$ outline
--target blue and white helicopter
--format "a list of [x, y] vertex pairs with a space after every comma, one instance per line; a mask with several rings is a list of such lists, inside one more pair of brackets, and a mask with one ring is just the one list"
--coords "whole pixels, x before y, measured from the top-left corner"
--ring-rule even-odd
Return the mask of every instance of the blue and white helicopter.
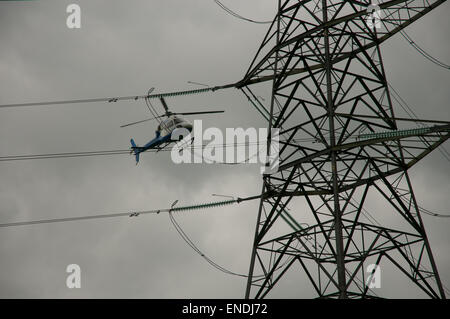
[[[201, 114], [222, 113], [225, 111], [211, 111], [189, 112], [182, 112], [176, 113], [169, 111], [168, 107], [163, 97], [159, 97], [165, 111], [165, 115], [159, 115], [143, 120], [126, 124], [121, 126], [122, 128], [152, 120], [158, 119], [160, 122], [155, 132], [156, 136], [146, 144], [143, 146], [138, 146], [132, 137], [131, 142], [131, 154], [134, 154], [136, 159], [136, 164], [139, 162], [140, 154], [148, 150], [153, 149], [159, 151], [166, 147], [170, 143], [178, 141], [185, 136], [184, 132], [191, 132], [194, 126], [188, 121], [176, 115], [196, 115]], [[150, 112], [154, 114], [155, 112], [152, 105], [149, 103], [148, 99], [145, 99]], [[168, 117], [166, 119], [162, 120], [159, 119], [164, 117]], [[148, 93], [149, 96], [152, 89]]]

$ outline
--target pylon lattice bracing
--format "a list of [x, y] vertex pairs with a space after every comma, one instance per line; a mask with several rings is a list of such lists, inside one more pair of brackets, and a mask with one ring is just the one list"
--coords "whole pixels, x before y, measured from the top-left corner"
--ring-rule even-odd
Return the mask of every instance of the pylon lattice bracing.
[[[278, 173], [264, 176], [263, 196], [260, 205], [246, 293], [247, 298], [265, 298], [289, 271], [299, 271], [307, 278], [318, 297], [355, 298], [377, 297], [367, 281], [366, 266], [370, 264], [381, 265], [389, 263], [427, 296], [434, 298], [446, 298], [420, 214], [407, 170], [449, 138], [449, 125], [435, 125], [425, 122], [434, 129], [418, 131], [413, 134], [385, 134], [371, 138], [371, 133], [397, 131], [409, 123], [396, 118], [383, 63], [380, 45], [401, 30], [446, 1], [379, 1], [380, 20], [375, 22], [369, 10], [371, 1], [306, 1], [280, 0], [278, 12], [244, 78], [238, 85], [242, 90], [253, 94], [254, 86], [272, 83], [272, 99], [265, 108], [269, 114], [269, 128], [280, 128], [280, 164]], [[396, 221], [387, 218], [378, 221], [365, 217], [367, 202], [374, 195], [383, 200], [386, 208]], [[289, 232], [280, 232], [278, 227], [283, 221], [280, 217], [287, 208], [299, 222], [307, 216], [314, 221], [310, 226]], [[309, 209], [302, 212], [292, 204], [299, 196]], [[354, 141], [351, 137], [360, 134], [368, 134], [369, 138]], [[300, 143], [306, 138], [314, 138], [316, 143]], [[254, 273], [264, 273], [264, 277], [253, 278]]]

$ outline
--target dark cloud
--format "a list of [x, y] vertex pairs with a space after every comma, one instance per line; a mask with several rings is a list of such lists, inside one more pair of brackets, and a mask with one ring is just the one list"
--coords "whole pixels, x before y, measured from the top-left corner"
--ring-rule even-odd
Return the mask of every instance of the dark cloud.
[[[0, 2], [0, 71], [1, 103], [142, 94], [153, 86], [160, 92], [193, 88], [187, 81], [219, 85], [238, 81], [244, 74], [266, 31], [266, 26], [246, 23], [227, 15], [211, 1], [77, 1], [82, 9], [82, 29], [67, 30], [65, 8], [72, 1]], [[76, 298], [83, 297], [168, 298], [243, 297], [246, 280], [220, 273], [209, 265], [180, 239], [165, 215], [1, 229], [0, 234], [0, 298], [53, 297]], [[254, 195], [260, 191], [261, 183], [258, 166], [172, 165], [169, 152], [156, 154], [146, 154], [138, 167], [129, 156], [13, 162], [0, 164], [0, 211], [3, 222], [167, 207], [177, 198], [180, 205], [217, 200], [212, 193], [240, 196]], [[1, 110], [0, 123], [0, 147], [2, 155], [128, 148], [130, 136], [143, 145], [155, 132], [151, 123], [119, 130], [121, 124], [148, 116], [144, 103], [121, 102], [116, 104], [98, 104]], [[203, 251], [219, 264], [239, 273], [247, 273], [258, 202], [177, 216], [179, 221]], [[427, 118], [448, 119], [449, 73], [425, 60], [398, 35], [382, 48], [387, 75], [393, 85], [407, 100], [419, 116]], [[237, 90], [232, 90], [178, 99], [168, 99], [170, 106], [176, 111], [226, 109], [225, 115], [204, 117], [204, 126], [231, 127], [264, 126], [264, 122]], [[419, 203], [434, 211], [448, 213], [449, 175], [448, 164], [438, 152], [419, 163], [411, 172]], [[409, 34], [433, 54], [444, 58], [449, 56], [447, 5], [443, 6], [408, 29]], [[431, 217], [424, 217], [443, 281], [450, 285], [450, 260], [447, 246], [450, 239], [446, 223]], [[285, 278], [272, 297], [313, 296], [311, 287], [297, 271]], [[274, 12], [274, 1], [229, 2], [236, 10], [254, 19], [267, 20]], [[65, 287], [66, 265], [78, 263], [82, 269], [82, 290], [70, 290]], [[270, 93], [260, 92], [267, 99]], [[373, 205], [374, 210], [386, 208]]]

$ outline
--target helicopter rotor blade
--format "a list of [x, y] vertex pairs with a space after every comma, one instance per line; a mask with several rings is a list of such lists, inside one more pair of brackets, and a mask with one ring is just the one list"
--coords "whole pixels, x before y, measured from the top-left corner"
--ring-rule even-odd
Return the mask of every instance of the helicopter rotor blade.
[[145, 122], [159, 118], [163, 117], [164, 115], [156, 117], [155, 117], [142, 120], [130, 123], [123, 125], [119, 126], [122, 128]]
[[179, 112], [173, 113], [169, 111], [167, 111], [166, 115], [162, 115], [155, 117], [142, 120], [130, 123], [123, 125], [119, 126], [122, 128], [138, 124], [152, 120], [163, 117], [173, 115], [188, 115], [207, 114], [222, 113], [226, 112], [222, 110], [220, 111], [209, 111], [189, 112]]
[[167, 103], [166, 102], [164, 98], [162, 97], [160, 97], [160, 100], [165, 110], [166, 114], [166, 115], [170, 115], [170, 114]]
[[199, 112], [185, 112], [173, 113], [171, 114], [188, 115], [205, 114], [222, 113], [226, 112], [224, 111], [201, 111]]

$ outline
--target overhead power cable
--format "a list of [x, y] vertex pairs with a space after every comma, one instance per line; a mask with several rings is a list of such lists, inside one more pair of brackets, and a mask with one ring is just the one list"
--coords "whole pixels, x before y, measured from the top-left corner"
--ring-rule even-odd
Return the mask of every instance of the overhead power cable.
[[[18, 155], [0, 156], [0, 162], [12, 161], [27, 160], [45, 159], [58, 158], [64, 158], [85, 157], [98, 156], [111, 155], [115, 155], [130, 154], [130, 149], [126, 150], [114, 150], [96, 151], [74, 152], [56, 153], [38, 154]], [[148, 150], [154, 152], [155, 150]]]
[[419, 210], [423, 213], [434, 217], [445, 218], [450, 218], [450, 214], [447, 214], [449, 215], [435, 213], [431, 211], [419, 206]]
[[259, 196], [252, 196], [254, 197], [243, 198], [239, 198], [230, 200], [206, 203], [187, 206], [182, 206], [174, 208], [169, 208], [152, 210], [140, 211], [135, 211], [115, 213], [99, 214], [86, 216], [82, 216], [59, 218], [46, 219], [36, 220], [17, 222], [1, 223], [0, 228], [15, 227], [21, 226], [43, 224], [58, 223], [62, 223], [74, 221], [88, 220], [121, 217], [129, 216], [130, 217], [136, 217], [140, 215], [149, 214], [156, 214], [170, 212], [175, 212], [190, 211], [216, 207], [230, 205], [238, 203], [245, 201], [251, 200], [261, 197]]
[[[388, 85], [390, 89], [393, 94], [391, 96], [396, 100], [399, 105], [406, 113], [411, 119], [420, 119], [417, 115], [404, 99], [401, 96], [389, 82]], [[438, 150], [443, 156], [446, 160], [450, 162], [450, 154], [443, 145], [438, 146]], [[421, 127], [423, 128], [427, 126], [419, 121], [415, 123], [417, 127]]]
[[142, 214], [157, 214], [168, 211], [170, 219], [176, 230], [185, 241], [211, 265], [215, 268], [227, 274], [243, 277], [247, 277], [246, 275], [240, 274], [230, 271], [216, 263], [199, 250], [182, 229], [173, 216], [171, 212], [178, 212], [187, 211], [210, 208], [234, 204], [243, 201], [259, 198], [259, 196], [255, 196], [243, 199], [239, 198], [230, 200], [193, 205], [187, 206], [164, 209], [143, 211], [129, 212], [123, 213], [103, 214], [87, 216], [72, 217], [53, 219], [47, 219], [31, 221], [7, 223], [0, 224], [0, 228], [13, 227], [31, 225], [55, 223], [59, 223], [75, 221], [108, 218], [129, 216], [130, 217], [137, 217]]
[[450, 65], [446, 64], [443, 62], [434, 57], [423, 49], [414, 41], [411, 38], [403, 29], [400, 33], [407, 42], [417, 51], [424, 57], [433, 63], [443, 68], [450, 70]]
[[192, 241], [189, 237], [183, 230], [179, 224], [178, 224], [173, 215], [172, 212], [169, 212], [169, 217], [172, 224], [177, 232], [184, 241], [196, 252], [212, 266], [220, 271], [230, 275], [232, 275], [240, 277], [247, 277], [246, 275], [233, 272], [219, 265], [212, 260], [201, 251], [198, 248]]
[[[85, 151], [77, 152], [68, 152], [52, 153], [34, 154], [8, 155], [0, 156], [0, 162], [45, 159], [64, 158], [87, 157], [110, 155], [122, 155], [131, 154], [131, 149], [118, 149], [116, 150]], [[193, 149], [191, 150], [196, 150], [212, 148], [229, 147], [241, 147], [253, 145], [264, 145], [268, 142], [265, 139], [257, 142], [229, 143], [225, 143], [221, 144], [217, 143], [209, 143], [198, 145], [195, 144], [186, 146], [186, 150]], [[144, 151], [147, 152], [153, 153], [162, 152], [168, 152], [173, 151], [169, 148], [164, 148], [162, 149], [151, 149]], [[293, 142], [315, 142], [318, 140], [313, 138], [306, 138], [302, 139], [293, 139]], [[238, 163], [223, 163], [226, 164], [240, 164]], [[279, 142], [283, 144], [283, 141]]]
[[[131, 154], [131, 149], [119, 149], [117, 150], [89, 151], [75, 152], [48, 153], [40, 154], [9, 155], [0, 156], [0, 162], [12, 161], [29, 160], [44, 159], [63, 158], [86, 157], [98, 156], [111, 155], [118, 155]], [[216, 148], [223, 147], [230, 147], [234, 146], [239, 147], [253, 145], [257, 145], [267, 143], [264, 141], [258, 141], [260, 142], [247, 143], [249, 142], [242, 143], [214, 144], [210, 143], [206, 144], [187, 146], [187, 149], [204, 149], [216, 147]], [[172, 150], [166, 148], [162, 149], [151, 149], [144, 151], [147, 152], [155, 153], [160, 152], [169, 152]]]
[[[124, 155], [131, 154], [131, 149], [119, 149], [115, 150], [86, 151], [76, 152], [68, 152], [52, 153], [34, 154], [8, 155], [0, 156], [0, 162], [4, 162], [28, 160], [50, 159], [67, 158], [87, 157], [119, 155]], [[192, 145], [188, 145], [184, 148], [182, 147], [178, 150], [203, 150], [211, 148], [236, 147], [242, 147], [254, 145], [258, 146], [267, 144], [267, 140], [262, 140], [257, 142], [229, 143], [218, 144], [212, 143], [207, 143], [199, 145], [194, 144]], [[398, 131], [380, 132], [378, 133], [349, 135], [347, 138], [352, 139], [358, 139], [365, 138], [369, 136], [377, 136], [385, 134], [399, 135], [408, 131], [402, 130]], [[297, 138], [290, 141], [292, 143], [304, 143], [309, 142], [314, 143], [321, 142], [316, 138]], [[163, 148], [161, 149], [151, 149], [144, 151], [150, 153], [167, 152], [171, 152], [172, 148]], [[241, 164], [249, 162], [250, 157], [241, 162], [213, 162], [217, 164], [229, 164], [233, 165], [237, 164]], [[286, 141], [280, 140], [280, 144], [288, 143]], [[195, 156], [202, 156], [198, 153], [194, 153]], [[258, 155], [260, 151], [253, 155], [254, 156]], [[433, 128], [427, 127], [425, 129], [431, 129]], [[326, 136], [329, 134], [323, 134]]]
[[236, 18], [249, 22], [257, 24], [270, 24], [273, 22], [271, 21], [258, 21], [244, 17], [243, 16], [238, 14], [227, 7], [222, 3], [218, 0], [214, 0], [215, 3], [227, 13], [230, 15], [231, 15]]
[[10, 108], [19, 107], [40, 106], [60, 105], [71, 104], [84, 103], [105, 102], [112, 103], [120, 101], [140, 100], [145, 99], [167, 98], [179, 96], [198, 94], [211, 92], [222, 89], [234, 87], [236, 85], [232, 84], [230, 85], [218, 86], [191, 90], [181, 91], [163, 93], [159, 93], [144, 95], [127, 96], [115, 97], [109, 97], [86, 99], [61, 100], [57, 101], [32, 102], [28, 103], [6, 104], [0, 105], [0, 108]]
[[[442, 218], [450, 218], [450, 214], [441, 214], [433, 212], [421, 206], [417, 205], [418, 208], [420, 212], [430, 216]], [[407, 199], [403, 198], [402, 197], [402, 201], [406, 204], [408, 205], [410, 204]]]
[[[227, 269], [219, 265], [208, 257], [208, 256], [199, 249], [182, 228], [176, 220], [172, 212], [175, 210], [171, 210], [169, 213], [169, 217], [172, 224], [180, 236], [186, 243], [189, 246], [212, 266], [218, 270], [226, 274], [241, 277], [247, 278], [248, 276], [244, 274], [234, 272]], [[275, 270], [279, 270], [292, 260], [296, 256], [292, 256], [277, 267]], [[266, 275], [261, 274], [259, 275], [253, 275], [252, 278], [262, 278]], [[297, 244], [295, 248], [299, 245]]]
[[[130, 216], [128, 217], [137, 217], [144, 214], [150, 214], [169, 213], [170, 219], [176, 230], [185, 242], [200, 255], [211, 265], [215, 268], [227, 274], [242, 277], [248, 277], [246, 275], [233, 272], [219, 265], [212, 260], [201, 251], [198, 248], [184, 231], [174, 218], [173, 212], [179, 212], [197, 210], [217, 207], [229, 205], [260, 198], [260, 196], [251, 196], [253, 197], [241, 198], [234, 198], [229, 200], [199, 204], [187, 206], [173, 207], [164, 209], [141, 211], [136, 211], [120, 213], [104, 214], [85, 216], [38, 220], [30, 221], [6, 223], [0, 224], [0, 228], [16, 227], [20, 226], [55, 223], [61, 223], [75, 221], [110, 218]], [[282, 268], [289, 260], [277, 268], [278, 269]], [[256, 277], [264, 277], [264, 275], [257, 275]]]

